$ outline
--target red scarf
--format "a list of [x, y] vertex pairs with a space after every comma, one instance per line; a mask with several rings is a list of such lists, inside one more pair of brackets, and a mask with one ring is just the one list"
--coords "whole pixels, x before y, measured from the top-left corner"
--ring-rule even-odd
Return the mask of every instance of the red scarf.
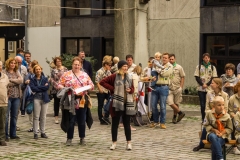
[[215, 113], [213, 113], [216, 119], [216, 124], [219, 132], [221, 132], [225, 130], [223, 123], [219, 120], [222, 116], [224, 116], [224, 114], [222, 114], [222, 113], [218, 115]]

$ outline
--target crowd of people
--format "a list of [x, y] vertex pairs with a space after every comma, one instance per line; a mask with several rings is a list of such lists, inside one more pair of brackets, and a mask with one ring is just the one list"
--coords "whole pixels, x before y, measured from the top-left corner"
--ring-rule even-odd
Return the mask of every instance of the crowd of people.
[[[53, 96], [54, 106], [54, 122], [59, 125], [59, 111], [61, 108], [62, 114], [61, 129], [67, 133], [67, 138], [66, 145], [71, 146], [74, 133], [74, 126], [77, 125], [81, 145], [86, 145], [85, 134], [86, 124], [90, 129], [92, 124], [91, 110], [91, 99], [87, 91], [95, 89], [92, 80], [93, 73], [91, 63], [85, 60], [85, 54], [82, 50], [77, 57], [73, 58], [71, 71], [62, 65], [62, 57], [55, 57], [53, 61], [54, 67], [51, 71], [51, 75], [48, 79], [44, 74], [42, 68], [36, 60], [31, 61], [31, 53], [18, 49], [18, 55], [14, 58], [9, 58], [5, 63], [5, 69], [2, 69], [4, 64], [0, 61], [0, 116], [1, 120], [0, 127], [0, 146], [6, 146], [9, 139], [19, 139], [16, 131], [20, 129], [17, 126], [18, 115], [25, 116], [26, 110], [28, 111], [29, 121], [31, 125], [28, 132], [33, 132], [33, 138], [37, 140], [39, 131], [42, 138], [48, 138], [45, 132], [46, 118], [49, 101], [50, 103], [49, 92]], [[125, 60], [121, 60], [117, 57], [105, 56], [102, 61], [102, 66], [96, 73], [95, 77], [96, 91], [98, 102], [98, 118], [101, 125], [111, 125], [112, 143], [110, 150], [116, 149], [118, 128], [120, 127], [124, 128], [127, 143], [126, 150], [132, 150], [131, 137], [131, 131], [137, 130], [130, 125], [131, 120], [136, 114], [136, 106], [143, 91], [138, 84], [142, 82], [147, 84], [150, 98], [150, 107], [149, 112], [152, 112], [152, 121], [149, 125], [150, 128], [157, 128], [166, 129], [166, 103], [173, 109], [173, 115], [172, 122], [175, 124], [181, 121], [185, 114], [180, 108], [180, 103], [182, 99], [182, 92], [184, 85], [185, 73], [182, 66], [176, 63], [176, 56], [173, 54], [156, 52], [154, 56], [149, 58], [148, 62], [148, 66], [143, 69], [140, 65], [134, 64], [132, 55], [127, 55]], [[216, 67], [210, 63], [210, 55], [206, 52], [203, 56], [203, 62], [197, 66], [194, 75], [198, 85], [198, 92], [201, 110], [201, 117], [203, 128], [199, 145], [192, 150], [197, 151], [205, 147], [201, 140], [208, 139], [212, 144], [212, 156], [218, 159], [222, 159], [222, 155], [219, 148], [228, 138], [235, 139], [240, 143], [240, 84], [239, 79], [235, 75], [235, 66], [231, 63], [226, 64], [225, 69], [226, 73], [222, 75], [218, 79]], [[234, 154], [240, 154], [236, 145], [234, 149]], [[158, 103], [160, 107], [158, 111]]]

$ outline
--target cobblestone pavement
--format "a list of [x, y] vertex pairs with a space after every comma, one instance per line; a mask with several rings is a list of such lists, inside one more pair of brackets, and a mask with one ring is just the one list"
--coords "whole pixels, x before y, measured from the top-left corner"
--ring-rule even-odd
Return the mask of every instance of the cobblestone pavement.
[[[167, 111], [168, 116], [166, 125], [168, 129], [164, 130], [159, 128], [137, 127], [137, 130], [132, 132], [132, 137], [133, 151], [125, 151], [126, 143], [123, 129], [119, 129], [117, 149], [113, 151], [109, 150], [111, 143], [111, 137], [110, 126], [100, 125], [97, 119], [96, 107], [92, 108], [93, 115], [95, 120], [91, 130], [86, 130], [86, 138], [87, 146], [80, 146], [76, 127], [73, 142], [73, 146], [65, 146], [66, 138], [66, 134], [61, 130], [59, 125], [54, 123], [53, 110], [53, 106], [51, 101], [49, 108], [47, 117], [46, 132], [48, 139], [39, 138], [38, 140], [33, 140], [33, 133], [26, 132], [31, 126], [28, 121], [28, 116], [23, 117], [19, 116], [18, 121], [18, 126], [21, 130], [17, 132], [18, 136], [22, 139], [18, 140], [11, 140], [8, 142], [6, 147], [0, 147], [0, 159], [50, 159], [48, 160], [57, 159], [81, 159], [102, 160], [106, 159], [110, 160], [129, 159], [149, 159], [153, 160], [157, 159], [162, 160], [178, 159], [191, 160], [210, 159], [211, 153], [209, 149], [204, 149], [199, 152], [193, 152], [191, 149], [199, 143], [198, 132], [200, 129], [200, 112], [198, 106], [188, 105], [181, 106], [182, 110], [186, 111], [187, 114], [181, 122], [177, 124], [170, 123], [172, 112], [168, 106]], [[231, 153], [227, 155], [227, 159], [240, 159], [240, 157]], [[93, 99], [94, 106], [97, 106], [96, 99]]]

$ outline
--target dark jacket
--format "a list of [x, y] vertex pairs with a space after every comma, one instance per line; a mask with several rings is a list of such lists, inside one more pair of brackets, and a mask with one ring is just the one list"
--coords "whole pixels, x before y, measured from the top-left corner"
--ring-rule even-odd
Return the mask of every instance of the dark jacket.
[[92, 73], [93, 75], [92, 71], [92, 67], [90, 62], [85, 60], [83, 60], [83, 67], [84, 71], [88, 74], [91, 79], [92, 79]]
[[[46, 103], [50, 102], [49, 96], [48, 93], [49, 85], [48, 78], [44, 76], [44, 75], [42, 72], [41, 79], [41, 83], [39, 87], [37, 81], [36, 76], [34, 76], [31, 78], [30, 79], [30, 83], [29, 85], [32, 91], [32, 92], [36, 92], [37, 93], [41, 92], [43, 97], [42, 98], [44, 99], [42, 99], [44, 103]], [[46, 87], [45, 84], [48, 83], [48, 84]]]
[[[100, 85], [109, 90], [112, 95], [113, 95], [114, 91], [114, 84], [116, 76], [116, 74], [113, 74], [105, 78], [100, 81]], [[112, 107], [113, 100], [112, 103], [110, 105], [110, 113], [112, 117], [116, 116], [115, 108]], [[131, 91], [129, 92], [130, 94], [134, 93], [134, 89], [133, 82], [131, 88], [130, 86]]]

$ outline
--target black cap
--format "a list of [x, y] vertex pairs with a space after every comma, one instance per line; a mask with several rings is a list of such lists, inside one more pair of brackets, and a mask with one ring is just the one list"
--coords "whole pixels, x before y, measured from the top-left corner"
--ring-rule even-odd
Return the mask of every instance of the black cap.
[[120, 60], [118, 63], [118, 69], [120, 69], [123, 65], [127, 65], [127, 62], [124, 60]]

